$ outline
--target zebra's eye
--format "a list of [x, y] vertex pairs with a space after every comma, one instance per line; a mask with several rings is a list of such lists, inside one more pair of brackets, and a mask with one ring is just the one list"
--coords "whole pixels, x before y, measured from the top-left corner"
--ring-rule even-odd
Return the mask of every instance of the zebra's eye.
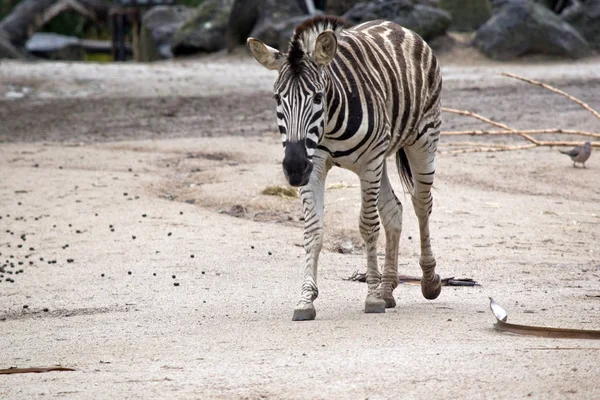
[[313, 102], [316, 104], [320, 104], [322, 101], [323, 94], [321, 93], [316, 93], [313, 98]]
[[280, 96], [277, 94], [276, 94], [272, 97], [276, 100], [277, 104], [280, 104], [281, 100]]

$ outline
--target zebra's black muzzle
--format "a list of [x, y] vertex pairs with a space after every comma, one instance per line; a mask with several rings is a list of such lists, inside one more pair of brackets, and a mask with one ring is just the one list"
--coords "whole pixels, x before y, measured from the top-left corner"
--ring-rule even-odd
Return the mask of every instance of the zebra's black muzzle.
[[296, 187], [303, 186], [308, 183], [313, 167], [313, 165], [308, 158], [304, 141], [301, 142], [287, 143], [285, 151], [285, 156], [282, 164], [284, 173], [290, 185]]

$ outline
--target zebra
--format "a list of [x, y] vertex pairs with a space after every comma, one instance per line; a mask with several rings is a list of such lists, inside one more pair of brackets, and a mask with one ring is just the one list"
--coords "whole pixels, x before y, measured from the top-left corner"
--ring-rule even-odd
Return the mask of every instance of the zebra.
[[[398, 284], [398, 249], [402, 226], [402, 205], [396, 196], [389, 181], [386, 158], [394, 154], [399, 175], [410, 195], [419, 224], [421, 252], [419, 262], [422, 270], [421, 289], [424, 298], [433, 300], [441, 293], [441, 279], [435, 271], [436, 262], [430, 243], [429, 219], [433, 203], [431, 192], [435, 170], [435, 158], [441, 123], [441, 109], [440, 102], [442, 83], [439, 65], [430, 47], [415, 33], [392, 22], [380, 20], [366, 22], [348, 29], [343, 20], [337, 17], [321, 15], [308, 19], [297, 26], [290, 40], [287, 55], [254, 38], [247, 38], [247, 45], [254, 58], [263, 66], [279, 72], [274, 87], [277, 121], [285, 153], [282, 165], [284, 174], [289, 184], [299, 188], [304, 213], [304, 248], [306, 253], [300, 299], [294, 309], [292, 321], [315, 320], [316, 312], [313, 302], [318, 297], [317, 276], [318, 259], [323, 243], [324, 185], [328, 171], [335, 165], [358, 174], [362, 196], [359, 227], [367, 253], [367, 295], [364, 308], [365, 313], [383, 313], [397, 304], [392, 293]], [[377, 264], [377, 245], [381, 219], [386, 237], [385, 261], [381, 274]]]

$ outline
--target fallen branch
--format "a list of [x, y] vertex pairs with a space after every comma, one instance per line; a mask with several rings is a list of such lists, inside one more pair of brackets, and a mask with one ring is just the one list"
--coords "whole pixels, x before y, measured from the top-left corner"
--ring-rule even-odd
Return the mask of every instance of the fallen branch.
[[[468, 278], [459, 278], [451, 277], [442, 279], [442, 286], [481, 286], [477, 282], [472, 279]], [[418, 277], [399, 274], [398, 277], [398, 283], [415, 284], [420, 284], [422, 278]], [[356, 270], [349, 278], [342, 278], [347, 281], [366, 282], [366, 273], [360, 273]]]
[[510, 127], [506, 125], [482, 116], [471, 111], [465, 110], [460, 110], [442, 107], [442, 111], [463, 115], [470, 116], [480, 120], [494, 126], [499, 127], [507, 131], [520, 136], [524, 138], [534, 144], [539, 145], [539, 141], [527, 134]]
[[[584, 136], [598, 138], [600, 138], [600, 133], [580, 131], [556, 128], [551, 129], [542, 129], [518, 130], [517, 132], [528, 134], [564, 134]], [[445, 131], [441, 132], [441, 135], [448, 136], [462, 136], [466, 135], [473, 136], [496, 135], [509, 135], [515, 133], [511, 131], [501, 130], [472, 130], [470, 131]]]
[[541, 337], [558, 338], [589, 339], [600, 339], [600, 330], [569, 329], [563, 328], [544, 327], [513, 324], [506, 322], [508, 317], [506, 312], [494, 299], [490, 297], [490, 308], [496, 319], [494, 326], [496, 330], [517, 334], [535, 336]]
[[40, 373], [56, 371], [77, 371], [74, 369], [65, 367], [57, 366], [52, 367], [43, 367], [21, 368], [16, 368], [16, 367], [5, 369], [0, 369], [0, 375], [7, 374], [11, 374], [34, 373]]
[[497, 147], [488, 147], [465, 149], [442, 152], [444, 154], [462, 154], [466, 153], [489, 152], [500, 152], [507, 151], [524, 150], [537, 147], [537, 144], [527, 144], [529, 145], [513, 146], [506, 146], [501, 148]]
[[532, 84], [540, 86], [547, 89], [551, 91], [562, 95], [572, 101], [578, 104], [585, 109], [592, 113], [596, 118], [600, 119], [600, 113], [599, 113], [587, 104], [575, 97], [559, 89], [555, 88], [550, 85], [537, 81], [525, 78], [509, 73], [504, 72], [500, 74], [502, 75], [523, 81]]

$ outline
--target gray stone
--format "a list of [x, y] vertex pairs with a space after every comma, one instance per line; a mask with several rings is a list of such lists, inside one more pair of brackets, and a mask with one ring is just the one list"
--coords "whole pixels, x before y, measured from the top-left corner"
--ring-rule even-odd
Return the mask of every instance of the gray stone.
[[492, 9], [489, 0], [440, 0], [440, 7], [450, 13], [452, 20], [450, 29], [455, 31], [466, 32], [473, 31], [477, 29], [487, 21], [492, 16]]
[[20, 51], [6, 38], [4, 34], [0, 30], [0, 59], [19, 59], [24, 58], [25, 55]]
[[371, 20], [380, 19], [389, 20], [415, 32], [426, 40], [445, 34], [451, 22], [451, 18], [449, 13], [438, 8], [423, 4], [414, 3], [408, 0], [382, 0], [375, 2], [365, 2], [357, 4], [344, 14], [344, 19], [351, 23], [356, 24]]
[[567, 57], [576, 59], [590, 55], [590, 48], [586, 40], [571, 26], [545, 7], [527, 0], [515, 0], [509, 2], [496, 14], [478, 30], [473, 43], [482, 53], [491, 58], [501, 60], [509, 60], [529, 53], [543, 54]]
[[224, 49], [226, 45], [226, 32], [230, 14], [234, 0], [205, 0], [200, 6], [194, 9], [190, 17], [182, 24], [174, 35], [171, 48], [174, 55], [189, 54], [201, 52], [214, 52]]
[[589, 0], [584, 2], [574, 1], [572, 5], [564, 10], [561, 15], [561, 19], [567, 22], [572, 26], [587, 40], [591, 47], [592, 47], [600, 52], [600, 0]]
[[342, 15], [352, 8], [356, 4], [365, 1], [363, 0], [327, 0], [325, 10], [326, 14], [338, 15]]
[[141, 49], [141, 57], [142, 61], [153, 61], [159, 59], [165, 59], [173, 57], [171, 49], [172, 42], [174, 35], [187, 19], [190, 18], [194, 9], [183, 6], [156, 6], [147, 11], [142, 18]]
[[302, 9], [297, 1], [277, 0], [263, 0], [258, 20], [249, 36], [262, 40], [268, 45], [283, 51], [287, 50], [287, 46], [290, 38], [294, 31], [295, 27], [305, 19], [309, 17]]
[[252, 31], [259, 17], [262, 0], [235, 0], [229, 17], [227, 32], [227, 49], [230, 53], [239, 45], [245, 44], [247, 39]]

